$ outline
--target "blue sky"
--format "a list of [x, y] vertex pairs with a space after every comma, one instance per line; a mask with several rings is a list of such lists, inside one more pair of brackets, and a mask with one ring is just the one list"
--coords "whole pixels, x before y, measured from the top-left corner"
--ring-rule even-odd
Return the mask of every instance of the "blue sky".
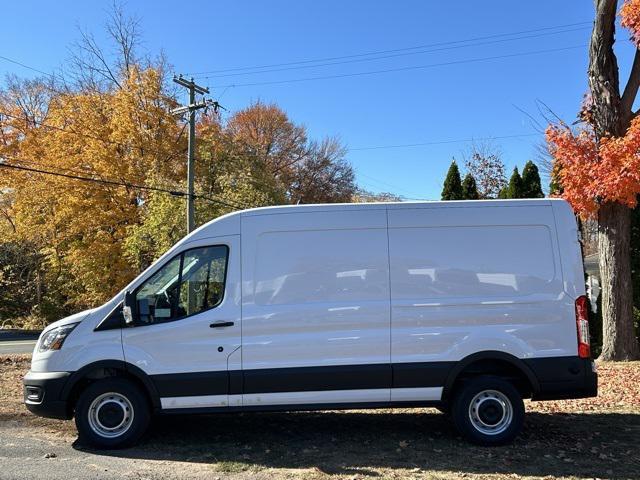
[[[126, 11], [140, 17], [145, 50], [153, 54], [164, 51], [177, 73], [192, 73], [350, 56], [318, 63], [350, 62], [311, 68], [290, 68], [313, 65], [308, 63], [266, 68], [277, 71], [238, 75], [213, 78], [214, 74], [195, 75], [232, 112], [256, 100], [278, 103], [296, 122], [305, 124], [313, 138], [337, 134], [351, 149], [347, 157], [356, 168], [358, 183], [371, 191], [390, 191], [409, 198], [439, 198], [443, 179], [452, 157], [460, 158], [470, 143], [456, 140], [495, 137], [493, 143], [501, 149], [508, 171], [536, 157], [536, 145], [543, 141], [525, 111], [540, 119], [536, 102], [541, 100], [566, 121], [573, 121], [586, 88], [587, 47], [590, 31], [588, 23], [593, 19], [593, 4], [589, 1], [540, 0], [524, 2], [497, 0], [488, 2], [382, 1], [195, 1], [188, 2], [131, 0], [125, 4]], [[78, 38], [77, 27], [89, 29], [100, 39], [111, 1], [74, 2], [66, 0], [39, 2], [24, 0], [5, 4], [0, 22], [0, 54], [49, 72], [65, 64], [71, 43]], [[30, 78], [34, 73], [0, 59], [0, 76], [10, 72]], [[625, 48], [627, 33], [620, 31], [622, 80], [630, 57]], [[409, 147], [367, 149], [371, 147], [452, 141], [456, 142]], [[356, 56], [364, 53], [397, 50], [380, 56], [401, 55], [370, 61], [371, 56]], [[534, 30], [539, 31], [466, 42], [460, 40]], [[350, 74], [358, 75], [293, 82], [288, 80]], [[409, 50], [398, 50], [444, 42], [460, 42]], [[396, 71], [363, 75], [359, 73], [382, 70]], [[241, 85], [283, 81], [288, 83]], [[550, 30], [538, 29], [570, 25]]]

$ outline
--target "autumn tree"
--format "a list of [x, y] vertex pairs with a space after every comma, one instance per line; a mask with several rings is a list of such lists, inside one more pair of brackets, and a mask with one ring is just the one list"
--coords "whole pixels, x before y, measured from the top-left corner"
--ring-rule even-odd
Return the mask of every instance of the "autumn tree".
[[538, 168], [535, 163], [530, 160], [525, 163], [522, 173], [522, 181], [523, 191], [522, 189], [523, 198], [545, 198], [542, 189], [540, 176]]
[[337, 138], [326, 138], [319, 141], [310, 140], [304, 127], [296, 124], [277, 106], [258, 102], [232, 115], [225, 128], [242, 155], [253, 159], [263, 165], [266, 173], [272, 177], [285, 194], [288, 203], [319, 203], [348, 202], [356, 191], [355, 175], [351, 166], [345, 159], [346, 149]]
[[[106, 29], [112, 46], [104, 48], [91, 33], [83, 32], [73, 54], [71, 70], [60, 77], [31, 80], [10, 79], [0, 91], [0, 225], [0, 319], [6, 316], [54, 319], [70, 312], [104, 302], [187, 233], [183, 214], [186, 140], [182, 122], [168, 112], [178, 104], [167, 77], [166, 59], [141, 54], [136, 20], [128, 19], [117, 6]], [[353, 169], [346, 159], [346, 147], [336, 138], [310, 139], [304, 126], [294, 123], [281, 108], [259, 102], [235, 113], [225, 122], [212, 113], [198, 117], [195, 169], [196, 218], [198, 226], [233, 210], [273, 204], [351, 201], [356, 189]]]
[[[320, 142], [310, 141], [303, 127], [295, 125], [281, 109], [274, 105], [264, 105], [259, 102], [234, 114], [225, 123], [214, 112], [200, 117], [197, 123], [197, 152], [195, 166], [195, 193], [200, 196], [196, 204], [196, 225], [201, 225], [219, 216], [239, 208], [244, 208], [291, 203], [350, 202], [355, 191], [354, 174], [351, 166], [345, 161], [345, 148], [336, 139], [326, 139]], [[125, 241], [126, 254], [137, 269], [143, 269], [186, 234], [183, 217], [174, 214], [184, 200], [153, 192], [140, 208], [141, 221], [129, 227], [129, 235]], [[166, 181], [164, 185], [180, 191], [180, 185]]]
[[[141, 207], [150, 199], [145, 186], [174, 181], [184, 175], [183, 161], [177, 162], [186, 142], [179, 138], [180, 127], [168, 111], [177, 103], [165, 88], [166, 82], [162, 62], [134, 62], [135, 31], [125, 24], [111, 23], [108, 28], [114, 43], [121, 46], [126, 59], [110, 56], [112, 63], [105, 63], [108, 56], [94, 44], [83, 51], [85, 65], [78, 65], [86, 74], [83, 78], [79, 69], [70, 84], [61, 84], [48, 78], [29, 81], [10, 81], [0, 94], [0, 154], [8, 165], [33, 169], [29, 171], [3, 168], [0, 184], [3, 199], [10, 195], [2, 217], [11, 227], [11, 242], [34, 250], [33, 259], [42, 263], [33, 269], [40, 277], [42, 287], [33, 303], [44, 316], [55, 319], [56, 313], [47, 314], [45, 306], [50, 301], [62, 309], [75, 310], [103, 302], [137, 274], [137, 269], [127, 258], [123, 249], [131, 227], [140, 222]], [[102, 83], [86, 80], [98, 71], [90, 68], [88, 62], [95, 62], [110, 79]], [[88, 182], [61, 177], [60, 173], [95, 179]], [[141, 185], [144, 189], [102, 183], [106, 180], [129, 185]], [[12, 252], [4, 237], [3, 246], [8, 253]], [[57, 174], [39, 173], [33, 170], [43, 170]], [[19, 278], [9, 274], [9, 280]]]
[[362, 203], [385, 202], [401, 202], [402, 198], [395, 194], [388, 192], [380, 192], [376, 193], [360, 188], [359, 188], [353, 196], [351, 201], [354, 203]]
[[[131, 72], [129, 80], [123, 81], [122, 88], [98, 95], [88, 92], [67, 93], [55, 96], [50, 102], [44, 120], [25, 131], [25, 136], [7, 156], [11, 163], [26, 167], [146, 186], [155, 180], [175, 178], [181, 171], [171, 161], [179, 152], [175, 140], [178, 135], [178, 125], [167, 112], [173, 101], [163, 95], [162, 78], [155, 69]], [[49, 247], [48, 263], [71, 273], [69, 297], [81, 307], [103, 301], [114, 293], [136, 273], [121, 251], [129, 227], [139, 221], [140, 206], [146, 199], [146, 191], [104, 184], [75, 181], [66, 178], [17, 170], [6, 177], [15, 193], [11, 208], [18, 234], [27, 240]]]
[[306, 129], [302, 126], [293, 124], [284, 111], [274, 104], [265, 104], [259, 101], [233, 114], [229, 120], [226, 129], [241, 148], [243, 153], [256, 159], [264, 164], [271, 175], [279, 180], [297, 163], [303, 160], [308, 152], [308, 139]]
[[441, 200], [463, 200], [463, 193], [461, 177], [459, 169], [455, 160], [452, 160], [445, 179], [441, 196]]
[[621, 25], [630, 30], [632, 40], [636, 47], [634, 59], [626, 85], [621, 92], [617, 60], [614, 50], [617, 2], [613, 0], [595, 0], [595, 18], [589, 48], [589, 66], [588, 71], [589, 95], [579, 115], [582, 125], [576, 130], [565, 124], [551, 125], [547, 130], [547, 138], [553, 158], [560, 166], [558, 172], [564, 196], [583, 218], [597, 218], [600, 275], [602, 280], [603, 346], [601, 357], [606, 360], [628, 360], [640, 357], [638, 345], [634, 334], [632, 285], [630, 248], [631, 228], [631, 209], [637, 204], [637, 196], [640, 191], [640, 118], [633, 108], [640, 82], [640, 0], [625, 0], [620, 10]]
[[470, 151], [465, 155], [465, 165], [466, 169], [474, 178], [477, 184], [478, 193], [482, 199], [497, 198], [500, 192], [507, 184], [505, 172], [505, 167], [501, 157], [500, 151], [490, 143], [474, 143], [471, 147]]
[[467, 173], [464, 178], [462, 183], [462, 187], [463, 199], [468, 200], [477, 200], [480, 198], [477, 187], [475, 179], [470, 173]]

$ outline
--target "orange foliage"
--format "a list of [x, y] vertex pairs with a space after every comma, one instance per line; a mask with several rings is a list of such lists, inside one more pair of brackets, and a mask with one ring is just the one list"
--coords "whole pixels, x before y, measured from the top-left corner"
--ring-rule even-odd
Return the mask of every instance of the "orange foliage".
[[624, 137], [605, 137], [597, 144], [593, 133], [589, 129], [575, 133], [565, 126], [551, 126], [547, 128], [546, 135], [550, 150], [555, 160], [561, 165], [560, 173], [561, 183], [564, 190], [562, 196], [568, 200], [576, 211], [585, 217], [594, 215], [597, 211], [600, 202], [618, 202], [633, 208], [636, 204], [636, 196], [640, 191], [640, 117], [635, 117]]
[[[563, 190], [562, 196], [568, 200], [579, 214], [585, 217], [594, 216], [597, 212], [601, 202], [616, 202], [635, 208], [637, 195], [640, 194], [640, 117], [636, 117], [632, 121], [625, 135], [621, 137], [603, 137], [597, 143], [593, 131], [588, 127], [575, 132], [565, 125], [552, 125], [547, 128], [546, 136], [549, 149], [556, 163], [556, 167]], [[619, 12], [621, 25], [630, 30], [632, 42], [640, 49], [640, 0], [625, 0]], [[586, 97], [579, 115], [580, 120], [589, 124], [593, 121], [592, 103], [590, 97]]]
[[631, 34], [631, 38], [638, 48], [640, 45], [640, 0], [625, 0], [625, 1], [619, 12], [622, 26], [630, 30]]

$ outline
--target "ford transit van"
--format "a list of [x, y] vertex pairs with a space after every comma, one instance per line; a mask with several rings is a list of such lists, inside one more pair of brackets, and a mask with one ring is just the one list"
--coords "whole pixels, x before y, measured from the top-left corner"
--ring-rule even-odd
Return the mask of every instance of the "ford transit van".
[[23, 379], [25, 406], [36, 415], [75, 420], [81, 441], [106, 449], [131, 445], [142, 436], [153, 414], [406, 407], [435, 407], [449, 414], [459, 432], [472, 442], [487, 445], [508, 443], [522, 429], [525, 399], [542, 400], [596, 396], [597, 377], [590, 353], [585, 281], [576, 221], [570, 206], [561, 199], [413, 203], [312, 205], [259, 208], [229, 214], [208, 223], [184, 238], [106, 304], [52, 323], [43, 331], [34, 350], [31, 369]]

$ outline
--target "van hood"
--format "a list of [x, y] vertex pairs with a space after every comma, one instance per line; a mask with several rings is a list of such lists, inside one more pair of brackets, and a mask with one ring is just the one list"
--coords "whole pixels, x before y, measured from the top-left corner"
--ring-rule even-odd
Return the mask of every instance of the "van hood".
[[52, 329], [69, 324], [74, 323], [80, 322], [97, 310], [94, 308], [77, 313], [69, 316], [57, 321], [50, 324], [44, 329], [43, 333]]

